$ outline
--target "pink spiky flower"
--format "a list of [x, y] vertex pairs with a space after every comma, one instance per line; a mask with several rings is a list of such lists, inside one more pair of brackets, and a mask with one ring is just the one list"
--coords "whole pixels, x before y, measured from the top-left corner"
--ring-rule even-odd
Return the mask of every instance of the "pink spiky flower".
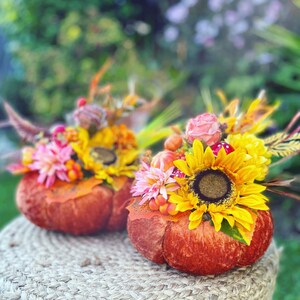
[[56, 179], [57, 178], [63, 181], [70, 181], [67, 175], [67, 169], [65, 163], [71, 158], [72, 150], [73, 152], [71, 145], [63, 147], [58, 146], [56, 143], [53, 142], [48, 144], [39, 144], [35, 152], [32, 157], [34, 162], [28, 166], [32, 170], [37, 170], [39, 173], [38, 182], [42, 184], [44, 181], [47, 188], [53, 185]]
[[140, 205], [151, 199], [156, 199], [160, 195], [167, 200], [168, 198], [168, 192], [175, 191], [179, 187], [176, 182], [176, 180], [172, 177], [174, 169], [174, 167], [169, 168], [168, 170], [164, 171], [164, 166], [161, 164], [160, 168], [152, 167], [145, 163], [142, 163], [142, 169], [136, 172], [136, 181], [131, 190], [133, 196], [142, 196], [142, 201], [141, 199]]

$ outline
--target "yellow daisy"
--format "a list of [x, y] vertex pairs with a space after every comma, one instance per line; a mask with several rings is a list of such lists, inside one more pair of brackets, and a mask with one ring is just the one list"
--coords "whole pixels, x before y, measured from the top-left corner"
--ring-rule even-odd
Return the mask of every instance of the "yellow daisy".
[[253, 164], [245, 163], [246, 158], [246, 154], [243, 148], [237, 148], [232, 152], [227, 155], [223, 147], [215, 157], [210, 147], [204, 149], [201, 141], [195, 140], [193, 144], [193, 152], [185, 155], [185, 160], [178, 160], [174, 161], [174, 165], [182, 172], [186, 175], [185, 178], [178, 178], [177, 181], [180, 187], [177, 191], [171, 194], [169, 202], [176, 204], [176, 209], [181, 212], [190, 211], [189, 220], [189, 229], [194, 229], [200, 225], [202, 221], [211, 219], [216, 231], [220, 231], [224, 220], [226, 220], [231, 227], [237, 229], [246, 243], [250, 244], [252, 234], [256, 218], [256, 216], [253, 212], [257, 210], [268, 210], [266, 203], [268, 200], [261, 192], [265, 190], [264, 186], [254, 183], [254, 180], [260, 176], [260, 165], [256, 165], [253, 159]]
[[247, 165], [256, 165], [259, 170], [259, 176], [254, 179], [261, 181], [264, 179], [268, 172], [268, 166], [271, 162], [271, 158], [272, 154], [264, 144], [263, 140], [256, 137], [254, 134], [244, 134], [228, 135], [226, 141], [235, 149], [241, 149], [246, 155], [245, 157]]

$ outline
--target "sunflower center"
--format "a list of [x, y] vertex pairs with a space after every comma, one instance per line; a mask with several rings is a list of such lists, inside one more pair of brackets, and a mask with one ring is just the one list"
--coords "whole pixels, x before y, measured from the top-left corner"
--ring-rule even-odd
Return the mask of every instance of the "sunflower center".
[[108, 165], [113, 164], [116, 160], [116, 156], [114, 152], [108, 149], [100, 147], [94, 147], [96, 148], [92, 148], [90, 154], [92, 156], [94, 160], [103, 162], [103, 164]]
[[192, 184], [192, 187], [197, 196], [202, 200], [211, 203], [221, 203], [229, 199], [232, 192], [232, 183], [228, 176], [224, 173], [222, 171], [218, 170], [207, 169], [197, 174], [195, 179]]

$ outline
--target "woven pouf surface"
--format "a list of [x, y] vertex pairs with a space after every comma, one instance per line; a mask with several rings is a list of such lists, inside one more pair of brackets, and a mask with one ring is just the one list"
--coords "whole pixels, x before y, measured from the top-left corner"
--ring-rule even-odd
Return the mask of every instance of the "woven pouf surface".
[[76, 299], [175, 299], [260, 299], [271, 299], [274, 290], [279, 261], [279, 252], [273, 242], [264, 256], [257, 263], [250, 267], [234, 270], [218, 276], [194, 276], [179, 272], [164, 265], [156, 265], [143, 258], [131, 245], [126, 233], [100, 234], [96, 236], [78, 237], [42, 230], [28, 222], [24, 217], [19, 217], [3, 229], [0, 234], [0, 299], [53, 299], [57, 300]]

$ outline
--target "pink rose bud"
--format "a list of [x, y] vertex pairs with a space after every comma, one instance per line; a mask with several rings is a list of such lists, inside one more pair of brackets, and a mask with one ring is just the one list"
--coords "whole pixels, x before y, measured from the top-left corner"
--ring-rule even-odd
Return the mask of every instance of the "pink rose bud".
[[168, 150], [164, 150], [156, 154], [153, 158], [151, 164], [151, 166], [157, 168], [161, 168], [163, 165], [163, 170], [165, 171], [169, 169], [170, 167], [174, 167], [173, 162], [174, 160], [178, 159], [176, 153]]
[[220, 125], [216, 116], [216, 115], [209, 113], [205, 113], [197, 116], [189, 120], [186, 127], [186, 136], [189, 143], [193, 143], [194, 140], [200, 140], [204, 142], [209, 146], [210, 146], [220, 141], [222, 134], [221, 130]]

